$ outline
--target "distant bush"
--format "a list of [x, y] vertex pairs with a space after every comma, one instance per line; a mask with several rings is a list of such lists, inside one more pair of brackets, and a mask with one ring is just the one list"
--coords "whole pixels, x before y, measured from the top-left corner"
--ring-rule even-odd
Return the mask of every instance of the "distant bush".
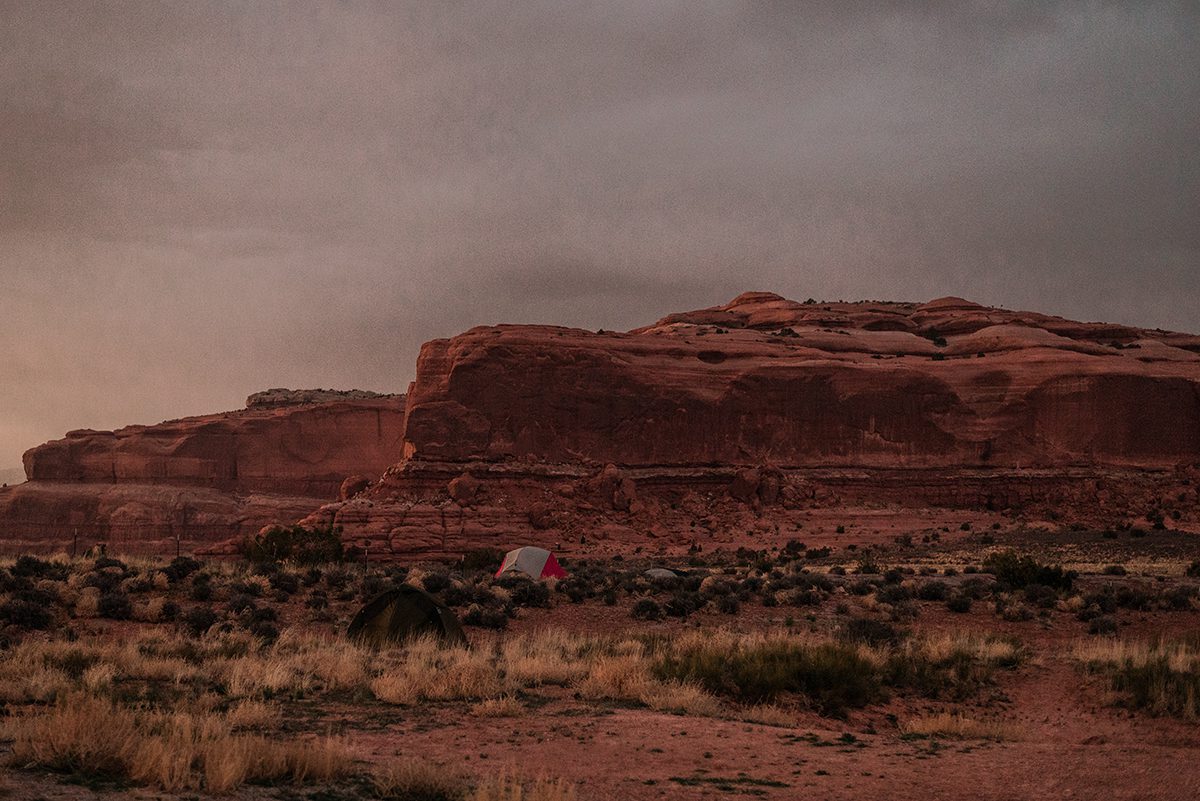
[[740, 607], [739, 601], [734, 596], [725, 596], [718, 599], [716, 606], [718, 611], [723, 614], [732, 615], [738, 614]]
[[895, 644], [904, 638], [904, 634], [889, 623], [868, 618], [856, 618], [847, 621], [838, 632], [839, 638], [848, 642], [861, 643], [872, 645]]
[[508, 616], [503, 610], [489, 608], [478, 605], [472, 605], [466, 612], [462, 619], [465, 624], [484, 628], [497, 629], [504, 629], [508, 622]]
[[341, 527], [307, 527], [299, 525], [288, 527], [274, 527], [248, 541], [244, 549], [245, 556], [253, 562], [288, 562], [304, 566], [341, 562], [344, 558], [345, 553], [341, 535]]
[[494, 571], [498, 569], [505, 555], [500, 549], [484, 547], [468, 551], [463, 556], [461, 562], [462, 569], [467, 571], [484, 570]]
[[128, 596], [120, 592], [109, 592], [101, 595], [97, 607], [99, 615], [104, 618], [119, 620], [128, 620], [132, 614], [132, 606]]
[[162, 571], [171, 583], [175, 583], [195, 573], [201, 569], [202, 565], [199, 561], [189, 557], [181, 556], [173, 559], [169, 565], [165, 568]]
[[11, 570], [13, 576], [50, 579], [63, 582], [68, 577], [69, 569], [66, 565], [45, 561], [29, 555], [23, 555], [18, 557]]
[[300, 587], [300, 580], [298, 576], [285, 570], [282, 570], [272, 573], [269, 579], [270, 586], [276, 590], [290, 595], [298, 591]]
[[710, 692], [746, 703], [769, 703], [788, 693], [799, 693], [807, 696], [820, 711], [827, 714], [840, 714], [849, 708], [858, 708], [883, 698], [883, 688], [874, 663], [860, 654], [855, 646], [832, 643], [809, 644], [797, 641], [769, 640], [730, 649], [698, 647], [673, 652], [659, 658], [654, 667], [654, 674], [661, 679], [698, 683]]
[[659, 620], [664, 616], [664, 612], [660, 604], [649, 598], [642, 598], [635, 603], [631, 611], [631, 615], [634, 619], [645, 620]]
[[193, 636], [201, 635], [214, 625], [218, 621], [218, 616], [211, 609], [201, 606], [197, 606], [188, 611], [183, 617], [183, 622]]
[[916, 590], [916, 597], [923, 601], [941, 601], [946, 599], [949, 593], [949, 587], [945, 582], [939, 581], [928, 581], [920, 583]]
[[550, 604], [550, 591], [547, 585], [539, 581], [526, 580], [512, 587], [510, 591], [511, 600], [516, 605], [522, 607], [548, 608]]
[[1185, 572], [1188, 577], [1200, 578], [1200, 560], [1194, 560], [1187, 568]]
[[1064, 571], [1061, 566], [1049, 566], [1040, 564], [1030, 556], [1022, 556], [1010, 550], [992, 554], [984, 562], [984, 569], [994, 575], [997, 580], [1013, 588], [1023, 588], [1032, 584], [1038, 584], [1057, 589], [1070, 590], [1075, 576], [1073, 572]]
[[946, 603], [949, 611], [957, 613], [965, 613], [970, 611], [973, 602], [970, 596], [962, 593], [955, 593], [948, 598]]
[[10, 625], [25, 629], [42, 630], [49, 628], [53, 619], [51, 613], [45, 606], [18, 599], [11, 599], [0, 605], [0, 619]]

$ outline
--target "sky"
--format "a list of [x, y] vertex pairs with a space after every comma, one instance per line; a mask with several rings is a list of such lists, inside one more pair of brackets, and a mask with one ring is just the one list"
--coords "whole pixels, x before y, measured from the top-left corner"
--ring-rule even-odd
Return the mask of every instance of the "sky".
[[926, 300], [945, 295], [1087, 319], [1200, 332], [1200, 12], [1196, 3], [830, 3], [615, 0], [600, 2], [92, 3], [0, 0], [0, 469], [19, 465], [21, 451], [76, 428], [106, 428], [238, 408], [250, 392], [274, 386], [405, 390], [421, 343], [481, 324], [521, 322], [626, 330], [676, 311], [724, 303], [743, 290], [768, 290], [794, 298]]

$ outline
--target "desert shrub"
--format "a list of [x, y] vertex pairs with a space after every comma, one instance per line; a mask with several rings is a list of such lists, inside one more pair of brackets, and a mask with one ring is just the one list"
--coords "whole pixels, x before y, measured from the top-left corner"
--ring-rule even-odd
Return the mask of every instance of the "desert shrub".
[[279, 570], [271, 574], [269, 578], [270, 586], [275, 590], [289, 594], [295, 594], [300, 588], [300, 578], [294, 574], [284, 570]]
[[382, 576], [375, 574], [370, 574], [363, 577], [358, 590], [358, 597], [365, 602], [377, 596], [390, 586], [390, 582]]
[[18, 557], [11, 570], [12, 575], [29, 578], [48, 579], [56, 581], [65, 581], [69, 574], [69, 566], [44, 560], [28, 555], [23, 555]]
[[425, 590], [430, 593], [440, 593], [450, 587], [452, 582], [448, 574], [439, 572], [431, 572], [422, 578], [422, 585]]
[[345, 554], [340, 527], [317, 527], [309, 528], [298, 524], [290, 527], [276, 526], [248, 540], [244, 548], [244, 556], [254, 562], [270, 561], [279, 563], [288, 562], [305, 566], [341, 562]]
[[462, 619], [465, 624], [484, 628], [497, 629], [503, 629], [507, 627], [508, 621], [508, 615], [502, 610], [485, 607], [476, 604], [468, 608]]
[[964, 613], [969, 612], [972, 606], [972, 600], [969, 595], [961, 593], [954, 593], [947, 599], [946, 604], [949, 611], [957, 613]]
[[1106, 566], [1103, 570], [1103, 575], [1118, 576], [1123, 576], [1127, 575], [1127, 570], [1121, 565], [1114, 564]]
[[1187, 577], [1200, 578], [1200, 559], [1194, 561], [1186, 568], [1185, 573]]
[[43, 630], [49, 628], [53, 619], [49, 610], [46, 606], [15, 598], [6, 601], [0, 607], [0, 617], [6, 624], [25, 629]]
[[1162, 641], [1147, 643], [1109, 639], [1080, 645], [1076, 655], [1090, 672], [1106, 674], [1112, 689], [1124, 696], [1123, 703], [1159, 715], [1170, 715], [1192, 720], [1200, 719], [1200, 656], [1197, 652], [1194, 640], [1187, 642]]
[[511, 600], [516, 606], [525, 607], [548, 608], [550, 604], [550, 594], [549, 587], [543, 582], [526, 579], [513, 586], [510, 591]]
[[588, 598], [594, 596], [595, 591], [587, 581], [588, 580], [573, 576], [573, 577], [558, 582], [556, 590], [561, 594], [564, 595], [573, 603], [581, 603]]
[[1116, 634], [1118, 627], [1116, 619], [1109, 615], [1101, 615], [1092, 619], [1089, 623], [1088, 630], [1090, 634], [1097, 635], [1111, 635]]
[[183, 615], [182, 621], [192, 635], [197, 636], [207, 631], [217, 622], [218, 617], [212, 609], [202, 606], [196, 606]]
[[174, 622], [178, 617], [180, 613], [180, 607], [175, 601], [165, 601], [160, 609], [159, 618], [161, 622]]
[[968, 596], [973, 600], [981, 600], [989, 596], [993, 592], [994, 586], [982, 578], [974, 578], [964, 581], [959, 588], [959, 592]]
[[98, 611], [100, 617], [117, 620], [128, 620], [132, 615], [132, 606], [128, 596], [123, 593], [114, 591], [102, 594], [99, 600]]
[[838, 633], [839, 638], [847, 642], [875, 645], [894, 644], [898, 643], [907, 635], [889, 623], [868, 618], [855, 618], [845, 622]]
[[666, 614], [673, 617], [685, 618], [691, 614], [703, 608], [707, 602], [698, 592], [684, 590], [676, 593], [669, 598], [664, 606]]
[[230, 597], [227, 606], [230, 612], [236, 614], [240, 614], [248, 610], [253, 610], [257, 608], [256, 603], [252, 597], [244, 593], [236, 593]]
[[717, 610], [722, 614], [735, 615], [739, 612], [740, 605], [737, 599], [732, 596], [725, 596], [718, 599], [716, 605]]
[[1192, 599], [1196, 598], [1198, 594], [1197, 587], [1181, 586], [1172, 588], [1163, 593], [1163, 600], [1169, 609], [1176, 610], [1185, 610], [1191, 608]]
[[461, 562], [462, 569], [467, 571], [488, 570], [495, 571], [503, 561], [505, 554], [501, 549], [484, 547], [467, 551], [463, 556]]
[[250, 609], [246, 617], [249, 623], [270, 622], [278, 622], [278, 614], [276, 610], [270, 607], [258, 607]]
[[328, 569], [324, 574], [324, 581], [328, 589], [335, 591], [342, 590], [347, 586], [350, 577], [348, 572], [342, 567]]
[[643, 620], [659, 620], [664, 616], [664, 612], [660, 604], [651, 598], [641, 598], [633, 606], [631, 612], [631, 616], [636, 619]]
[[939, 581], [927, 581], [921, 583], [917, 588], [915, 594], [918, 599], [924, 601], [942, 601], [946, 599], [949, 593], [949, 587], [945, 582]]
[[305, 606], [310, 609], [319, 610], [328, 608], [329, 602], [327, 595], [322, 591], [316, 590], [311, 592], [305, 601]]
[[278, 639], [279, 635], [279, 630], [274, 623], [267, 621], [256, 621], [249, 627], [249, 631], [256, 637], [264, 642], [271, 643]]
[[659, 657], [652, 670], [659, 679], [697, 683], [710, 692], [750, 704], [769, 703], [788, 693], [803, 694], [824, 714], [839, 714], [850, 708], [858, 708], [882, 698], [883, 689], [874, 663], [859, 653], [855, 647], [836, 643], [809, 643], [779, 639], [748, 642], [725, 648], [696, 645], [681, 648]]
[[858, 563], [852, 573], [859, 574], [870, 574], [868, 575], [880, 574], [883, 572], [881, 567], [869, 556], [864, 556]]
[[992, 554], [985, 561], [984, 566], [986, 570], [994, 575], [998, 581], [1012, 588], [1020, 589], [1032, 584], [1040, 584], [1057, 589], [1070, 590], [1075, 576], [1073, 572], [1064, 571], [1061, 566], [1049, 566], [1040, 564], [1030, 556], [1022, 556], [1011, 550]]
[[1142, 611], [1151, 609], [1154, 605], [1155, 598], [1151, 593], [1136, 587], [1118, 587], [1114, 593], [1117, 606], [1121, 608]]
[[98, 571], [112, 569], [120, 572], [124, 574], [129, 572], [128, 566], [123, 562], [117, 559], [105, 556], [101, 556], [94, 561], [92, 571]]
[[1058, 593], [1053, 588], [1039, 584], [1030, 584], [1025, 587], [1023, 594], [1026, 602], [1031, 604], [1039, 608], [1048, 609], [1053, 607], [1058, 598]]
[[193, 558], [184, 556], [180, 556], [173, 559], [167, 567], [162, 570], [171, 583], [176, 583], [190, 576], [200, 570], [202, 565], [199, 561]]
[[125, 577], [123, 574], [115, 570], [100, 570], [89, 572], [83, 582], [84, 586], [97, 588], [102, 594], [111, 592], [116, 590]]
[[912, 592], [907, 588], [897, 583], [895, 584], [886, 584], [877, 588], [875, 592], [876, 599], [881, 603], [891, 604], [895, 604], [911, 600], [913, 596]]

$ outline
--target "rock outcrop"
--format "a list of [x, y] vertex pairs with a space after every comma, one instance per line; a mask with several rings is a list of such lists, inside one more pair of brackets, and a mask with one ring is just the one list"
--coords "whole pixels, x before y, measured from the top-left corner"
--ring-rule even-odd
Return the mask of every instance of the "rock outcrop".
[[723, 307], [669, 316], [655, 325], [622, 335], [524, 325], [477, 328], [452, 339], [430, 342], [422, 349], [410, 398], [405, 444], [408, 459], [612, 463], [626, 466], [772, 463], [780, 466], [969, 467], [1032, 467], [1086, 464], [1168, 467], [1200, 457], [1200, 339], [1105, 325], [1090, 326], [1031, 314], [988, 309], [952, 298], [927, 304], [801, 304], [754, 292]]
[[328, 501], [339, 499], [339, 491], [360, 491], [397, 460], [402, 451], [405, 397], [359, 392], [272, 390], [249, 397], [247, 409], [108, 431], [72, 431], [64, 438], [33, 448], [23, 456], [28, 482], [0, 491], [0, 529], [7, 539], [30, 543], [62, 540], [80, 533], [85, 540], [118, 543], [176, 541], [202, 544], [257, 530], [269, 522], [295, 520]]
[[796, 302], [768, 293], [747, 293], [722, 306], [670, 315], [649, 326], [622, 333], [523, 325], [484, 326], [423, 346], [405, 407], [399, 398], [273, 390], [252, 397], [245, 411], [109, 432], [77, 432], [26, 454], [31, 483], [0, 492], [0, 526], [53, 520], [57, 531], [77, 519], [108, 525], [112, 539], [127, 519], [153, 531], [190, 532], [203, 541], [252, 531], [268, 520], [341, 525], [347, 539], [375, 558], [457, 554], [472, 547], [538, 544], [583, 552], [701, 548], [734, 543], [762, 546], [804, 536], [822, 516], [860, 514], [859, 534], [889, 515], [915, 530], [956, 510], [1026, 521], [1086, 520], [1101, 524], [1171, 516], [1174, 525], [1200, 528], [1195, 512], [1200, 458], [1200, 337], [985, 307], [956, 297], [921, 304]]
[[[325, 507], [308, 521], [335, 522], [375, 554], [449, 553], [472, 545], [596, 538], [688, 542], [767, 521], [774, 531], [796, 531], [798, 510], [841, 503], [928, 505], [1013, 511], [1071, 503], [1082, 516], [1134, 516], [1191, 481], [1180, 472], [1200, 461], [1200, 337], [989, 308], [953, 297], [922, 304], [796, 302], [768, 293], [746, 293], [724, 306], [671, 315], [652, 325], [622, 334], [542, 326], [485, 326], [423, 346], [408, 398], [403, 460], [357, 498]], [[469, 500], [453, 483], [471, 477]]]

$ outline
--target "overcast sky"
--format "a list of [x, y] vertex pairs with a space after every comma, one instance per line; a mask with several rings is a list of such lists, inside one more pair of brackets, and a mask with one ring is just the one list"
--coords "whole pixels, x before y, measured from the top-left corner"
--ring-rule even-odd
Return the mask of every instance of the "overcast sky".
[[351, 3], [98, 3], [0, 0], [0, 468], [18, 464], [22, 450], [77, 427], [110, 427], [238, 407], [251, 391], [272, 386], [406, 389], [420, 343], [479, 324], [534, 321], [624, 330], [674, 311], [722, 303], [745, 289], [773, 290], [792, 297], [924, 300], [947, 294], [1071, 316], [1200, 331], [1200, 20], [1196, 3], [863, 4], [892, 10], [847, 10], [859, 4], [699, 2]]

